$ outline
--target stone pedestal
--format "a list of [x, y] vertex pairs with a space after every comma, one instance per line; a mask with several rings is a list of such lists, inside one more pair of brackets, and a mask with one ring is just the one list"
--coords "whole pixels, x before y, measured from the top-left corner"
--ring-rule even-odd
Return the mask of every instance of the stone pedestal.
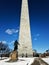
[[18, 59], [18, 52], [17, 51], [13, 51], [10, 55], [10, 60], [13, 61], [17, 61]]

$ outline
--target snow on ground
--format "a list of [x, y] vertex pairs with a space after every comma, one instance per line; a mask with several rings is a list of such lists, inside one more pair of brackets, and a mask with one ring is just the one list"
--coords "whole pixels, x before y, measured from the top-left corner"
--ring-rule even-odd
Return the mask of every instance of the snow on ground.
[[19, 58], [19, 60], [15, 62], [6, 62], [10, 59], [8, 58], [9, 59], [0, 60], [0, 65], [28, 65], [26, 64], [31, 65], [29, 64], [33, 63], [35, 58]]
[[43, 60], [47, 63], [49, 64], [49, 57], [47, 58], [42, 58], [42, 60]]

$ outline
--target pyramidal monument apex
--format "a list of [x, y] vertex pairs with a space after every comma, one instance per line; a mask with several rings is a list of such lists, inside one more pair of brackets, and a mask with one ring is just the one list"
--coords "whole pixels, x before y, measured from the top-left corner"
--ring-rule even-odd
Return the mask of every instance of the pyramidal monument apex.
[[29, 56], [33, 56], [32, 45], [31, 37], [30, 26], [29, 14], [28, 1], [29, 0], [22, 0], [21, 15], [20, 20], [20, 25], [19, 38], [19, 43], [20, 45], [18, 47], [18, 55], [20, 56], [24, 55], [22, 56], [27, 56], [25, 55]]

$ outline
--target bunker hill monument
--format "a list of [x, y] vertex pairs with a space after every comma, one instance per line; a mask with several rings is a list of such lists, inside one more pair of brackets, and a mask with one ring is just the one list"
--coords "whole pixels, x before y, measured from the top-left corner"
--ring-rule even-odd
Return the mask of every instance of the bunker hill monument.
[[24, 56], [28, 55], [26, 56], [32, 56], [33, 54], [32, 47], [31, 34], [30, 30], [30, 26], [29, 13], [28, 4], [28, 0], [22, 0], [21, 15], [20, 20], [20, 25], [19, 38], [19, 43], [20, 45], [18, 47], [18, 55], [21, 56], [23, 55]]

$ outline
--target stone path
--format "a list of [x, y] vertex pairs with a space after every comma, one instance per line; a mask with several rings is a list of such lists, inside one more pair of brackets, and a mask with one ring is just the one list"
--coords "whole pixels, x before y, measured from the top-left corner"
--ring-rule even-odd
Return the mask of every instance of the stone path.
[[47, 63], [42, 60], [40, 59], [42, 58], [37, 58], [33, 61], [35, 62], [30, 65], [49, 65]]

